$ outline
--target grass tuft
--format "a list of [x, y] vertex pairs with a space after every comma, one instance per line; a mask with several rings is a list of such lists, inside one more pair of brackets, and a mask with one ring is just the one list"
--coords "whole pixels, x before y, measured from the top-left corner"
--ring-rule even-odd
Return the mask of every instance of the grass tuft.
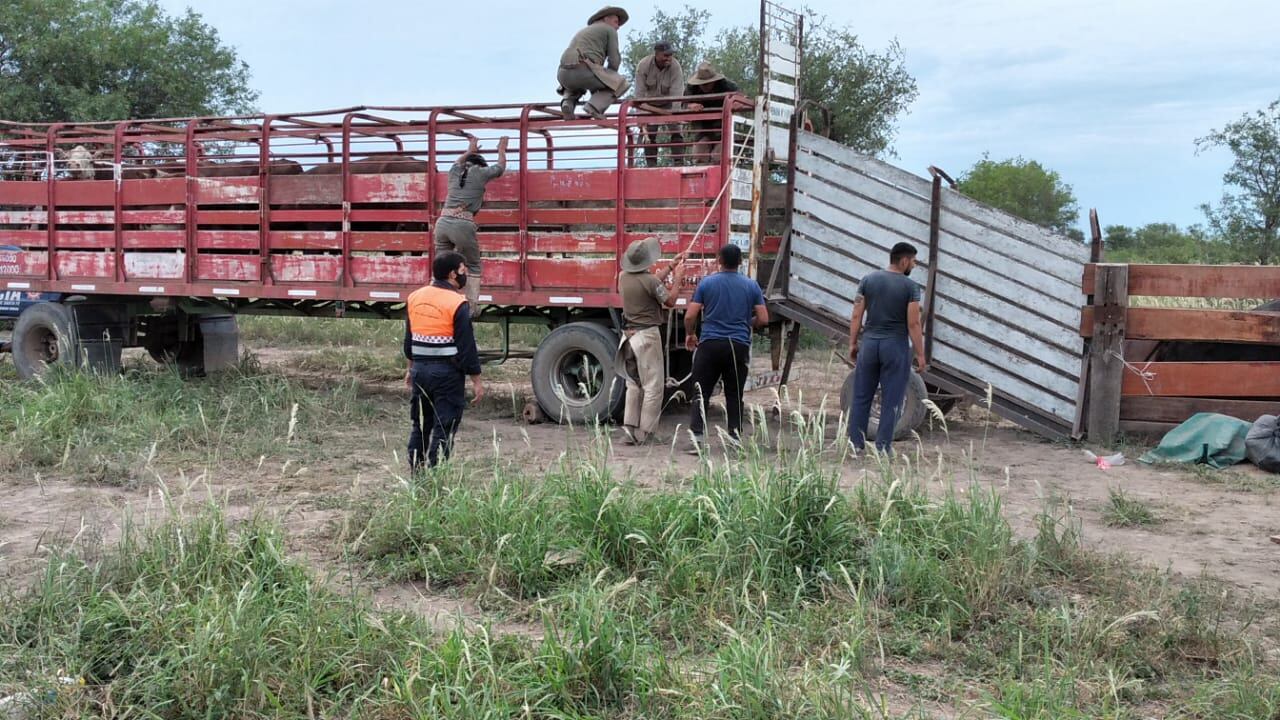
[[1133, 527], [1154, 525], [1160, 521], [1157, 516], [1147, 504], [1128, 495], [1123, 489], [1113, 487], [1108, 490], [1108, 503], [1103, 512], [1103, 518], [1107, 525], [1114, 527]]

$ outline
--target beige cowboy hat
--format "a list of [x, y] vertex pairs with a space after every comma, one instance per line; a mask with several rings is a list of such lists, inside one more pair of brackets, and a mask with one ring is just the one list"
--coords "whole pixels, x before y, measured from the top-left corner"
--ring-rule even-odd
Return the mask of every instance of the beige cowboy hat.
[[661, 246], [659, 240], [654, 237], [650, 237], [633, 241], [626, 250], [621, 262], [621, 268], [627, 273], [638, 273], [648, 271], [657, 261], [661, 255]]
[[721, 73], [709, 62], [702, 62], [688, 79], [686, 84], [695, 85], [699, 85], [713, 83], [725, 79], [725, 76]]
[[590, 25], [609, 15], [615, 15], [619, 17], [620, 25], [629, 21], [629, 15], [625, 9], [615, 6], [606, 6], [592, 15], [586, 24]]

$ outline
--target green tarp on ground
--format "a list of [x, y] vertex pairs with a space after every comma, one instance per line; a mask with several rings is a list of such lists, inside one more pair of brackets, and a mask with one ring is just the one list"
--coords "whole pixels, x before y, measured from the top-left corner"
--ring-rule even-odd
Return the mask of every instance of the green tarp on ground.
[[1213, 413], [1198, 413], [1167, 433], [1156, 448], [1140, 457], [1139, 461], [1145, 463], [1205, 463], [1217, 470], [1242, 462], [1246, 456], [1245, 440], [1251, 427], [1251, 423], [1225, 415]]

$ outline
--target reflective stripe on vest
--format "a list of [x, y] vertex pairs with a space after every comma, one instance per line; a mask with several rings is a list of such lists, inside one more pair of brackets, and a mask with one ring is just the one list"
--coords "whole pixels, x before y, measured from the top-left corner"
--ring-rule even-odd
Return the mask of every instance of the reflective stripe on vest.
[[454, 317], [458, 308], [466, 301], [466, 297], [457, 291], [432, 285], [420, 288], [411, 294], [407, 301], [406, 311], [408, 316], [412, 353], [416, 357], [451, 357], [459, 354], [455, 342]]

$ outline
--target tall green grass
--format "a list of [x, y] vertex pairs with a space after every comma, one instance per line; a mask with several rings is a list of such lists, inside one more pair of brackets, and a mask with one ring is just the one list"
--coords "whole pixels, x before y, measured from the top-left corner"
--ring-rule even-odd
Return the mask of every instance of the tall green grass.
[[326, 389], [311, 389], [280, 374], [263, 370], [248, 358], [235, 369], [202, 378], [186, 378], [173, 369], [152, 366], [128, 368], [123, 374], [107, 376], [54, 370], [36, 382], [0, 382], [0, 467], [59, 468], [68, 473], [108, 480], [124, 480], [159, 456], [171, 461], [269, 457], [313, 449], [330, 430], [367, 421], [376, 411], [351, 381], [341, 381]]
[[[583, 582], [568, 590], [544, 617], [543, 637], [497, 636], [487, 629], [437, 631], [410, 615], [376, 612], [358, 595], [343, 595], [284, 556], [282, 539], [272, 524], [254, 518], [233, 531], [216, 507], [190, 519], [175, 519], [149, 530], [127, 525], [119, 545], [94, 558], [94, 552], [61, 552], [53, 557], [43, 578], [23, 594], [0, 597], [0, 694], [33, 693], [33, 712], [46, 717], [239, 718], [390, 717], [445, 718], [622, 718], [881, 717], [830, 670], [791, 667], [782, 658], [788, 640], [765, 629], [732, 640], [698, 667], [676, 665], [633, 610], [644, 602], [632, 585]], [[80, 682], [67, 688], [54, 682], [67, 674]]]
[[[758, 688], [744, 697], [752, 683], [734, 679], [732, 703], [750, 717], [825, 716], [812, 699], [848, 710], [857, 698], [840, 703], [829, 675], [833, 667], [869, 687], [889, 659], [940, 664], [983, 690], [983, 706], [1007, 717], [1131, 717], [1149, 702], [1171, 702], [1189, 717], [1229, 717], [1208, 704], [1193, 712], [1196, 694], [1223, 693], [1277, 712], [1273, 694], [1239, 687], [1246, 666], [1263, 688], [1274, 687], [1280, 676], [1252, 638], [1248, 608], [1212, 582], [1179, 587], [1165, 575], [1084, 550], [1070, 517], [1045, 513], [1035, 539], [1017, 539], [1003, 517], [998, 495], [975, 486], [928, 493], [908, 465], [876, 465], [867, 480], [848, 490], [839, 486], [839, 471], [805, 447], [773, 458], [749, 451], [739, 460], [707, 462], [686, 486], [651, 492], [612, 476], [602, 450], [566, 459], [540, 479], [505, 470], [453, 467], [413, 483], [365, 510], [352, 551], [388, 577], [422, 579], [435, 588], [463, 585], [502, 608], [559, 608], [587, 582], [621, 588], [608, 604], [616, 619], [649, 632], [677, 664], [707, 669], [731, 655], [733, 672], [752, 676]], [[801, 699], [781, 689], [809, 684]]]

